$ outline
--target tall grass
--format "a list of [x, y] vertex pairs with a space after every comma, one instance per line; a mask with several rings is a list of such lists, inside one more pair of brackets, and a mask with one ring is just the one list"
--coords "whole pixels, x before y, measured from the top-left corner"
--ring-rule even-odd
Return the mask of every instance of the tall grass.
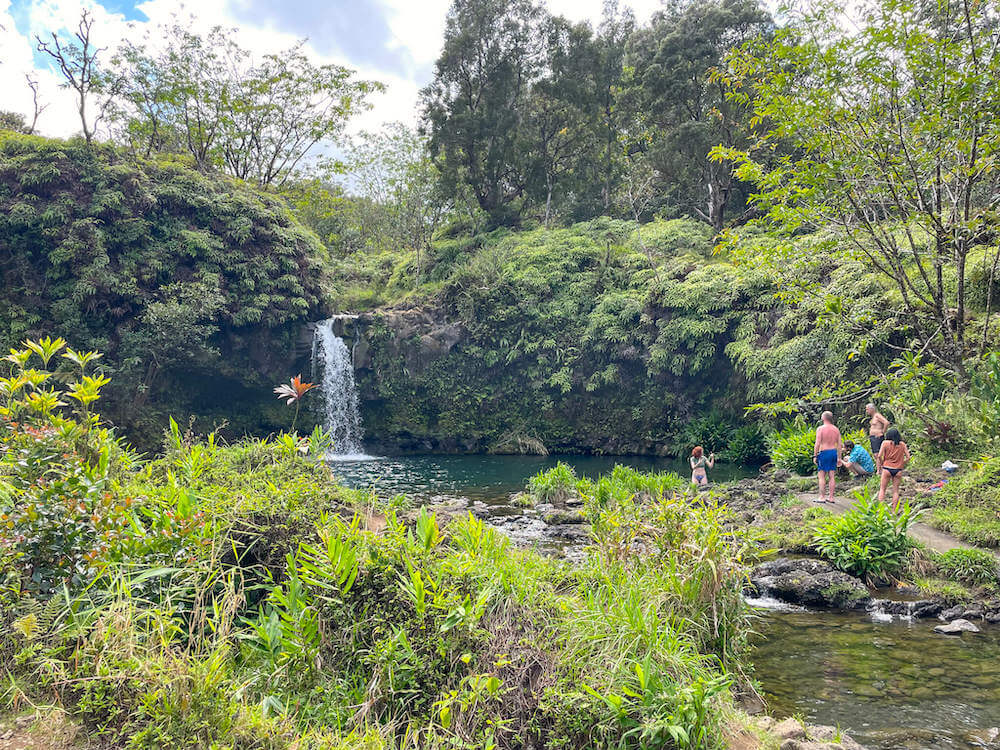
[[[40, 415], [53, 428], [2, 422], [0, 464], [6, 515], [0, 556], [0, 667], [7, 673], [1, 702], [8, 711], [31, 705], [56, 707], [82, 726], [87, 738], [126, 748], [513, 748], [528, 745], [555, 748], [716, 748], [733, 678], [739, 679], [746, 622], [740, 598], [742, 542], [725, 529], [725, 509], [674, 493], [685, 484], [674, 474], [644, 474], [622, 467], [595, 481], [577, 480], [563, 464], [532, 483], [538, 492], [574, 492], [582, 498], [593, 529], [587, 560], [577, 567], [513, 547], [508, 538], [471, 516], [445, 523], [424, 508], [403, 518], [397, 505], [334, 486], [328, 469], [290, 435], [223, 446], [211, 436], [201, 441], [171, 425], [163, 458], [148, 460], [129, 455], [87, 412], [87, 430], [52, 409]], [[51, 456], [44, 470], [64, 483], [37, 482], [38, 463], [19, 461], [24, 454]], [[75, 562], [70, 570], [36, 540], [63, 543]], [[28, 415], [35, 397], [5, 407]], [[54, 505], [36, 513], [41, 497]]]

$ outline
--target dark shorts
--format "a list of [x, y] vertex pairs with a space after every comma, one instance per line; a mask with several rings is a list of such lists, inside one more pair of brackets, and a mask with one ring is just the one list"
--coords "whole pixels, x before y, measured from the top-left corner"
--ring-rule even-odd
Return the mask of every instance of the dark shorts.
[[873, 457], [877, 456], [884, 441], [884, 436], [870, 436], [870, 444]]
[[883, 467], [883, 471], [888, 472], [890, 476], [895, 477], [901, 470], [902, 472], [902, 467], [899, 468]]
[[838, 449], [827, 449], [819, 452], [817, 456], [818, 471], [835, 471], [837, 467], [838, 455]]

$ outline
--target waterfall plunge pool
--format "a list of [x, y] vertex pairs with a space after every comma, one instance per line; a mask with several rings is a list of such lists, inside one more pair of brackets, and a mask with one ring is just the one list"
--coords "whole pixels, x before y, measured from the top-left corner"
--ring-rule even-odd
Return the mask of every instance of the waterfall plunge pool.
[[[391, 456], [353, 460], [351, 456], [329, 456], [333, 474], [346, 486], [356, 489], [374, 490], [379, 496], [388, 497], [403, 494], [415, 502], [435, 502], [451, 498], [464, 498], [493, 505], [506, 504], [511, 494], [524, 490], [529, 478], [537, 473], [551, 468], [561, 461], [571, 466], [579, 477], [596, 478], [611, 471], [617, 463], [646, 472], [674, 472], [687, 479], [691, 472], [684, 460], [637, 456], [552, 455], [548, 456], [462, 455], [427, 454], [423, 455]], [[756, 468], [719, 463], [709, 474], [711, 481], [722, 482], [758, 475]]]

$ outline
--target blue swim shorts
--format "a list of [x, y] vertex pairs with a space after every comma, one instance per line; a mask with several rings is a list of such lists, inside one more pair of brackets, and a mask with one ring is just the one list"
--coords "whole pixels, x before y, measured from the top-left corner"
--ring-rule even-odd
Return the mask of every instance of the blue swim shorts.
[[818, 469], [820, 471], [835, 471], [837, 467], [838, 455], [838, 449], [827, 449], [819, 452], [817, 457]]

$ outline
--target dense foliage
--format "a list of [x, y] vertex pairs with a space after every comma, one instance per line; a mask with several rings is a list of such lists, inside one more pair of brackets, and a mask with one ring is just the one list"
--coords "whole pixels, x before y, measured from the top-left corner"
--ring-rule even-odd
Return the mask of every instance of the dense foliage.
[[[425, 510], [403, 512], [370, 496], [340, 488], [295, 434], [222, 446], [213, 434], [202, 442], [171, 428], [164, 457], [146, 462], [122, 449], [91, 410], [105, 381], [91, 372], [96, 355], [65, 350], [63, 341], [42, 340], [12, 354], [0, 421], [0, 475], [4, 523], [0, 531], [0, 662], [8, 675], [6, 701], [58, 706], [89, 737], [127, 747], [392, 748], [405, 739], [421, 747], [518, 747], [528, 737], [536, 747], [716, 749], [733, 714], [729, 686], [741, 678], [748, 616], [740, 596], [745, 541], [723, 528], [724, 509], [669, 493], [679, 480], [619, 471], [581, 486], [595, 531], [587, 561], [577, 568], [512, 547], [508, 539], [469, 515], [444, 524]], [[66, 387], [51, 387], [63, 360], [73, 375]], [[44, 463], [24, 461], [25, 452], [49, 457]], [[76, 397], [74, 414], [63, 402]]]
[[669, 216], [693, 216], [720, 230], [729, 210], [744, 211], [746, 195], [728, 167], [715, 165], [706, 157], [713, 145], [746, 146], [751, 131], [745, 105], [729, 101], [726, 82], [714, 75], [729, 51], [772, 30], [771, 17], [756, 0], [699, 1], [661, 11], [644, 27], [616, 3], [605, 3], [602, 21], [597, 28], [553, 15], [535, 1], [455, 0], [448, 15], [443, 49], [436, 63], [434, 79], [423, 91], [423, 109], [432, 152], [450, 195], [468, 194], [491, 226], [517, 224], [526, 216], [537, 215], [547, 224], [556, 216], [573, 221], [604, 214], [642, 217], [658, 210]]
[[819, 552], [841, 570], [871, 582], [892, 580], [893, 576], [899, 572], [906, 562], [906, 555], [913, 545], [907, 534], [907, 529], [918, 514], [905, 503], [897, 514], [891, 511], [887, 505], [862, 492], [851, 510], [822, 524], [815, 533], [814, 542]]
[[[739, 418], [738, 378], [724, 353], [745, 318], [770, 304], [766, 281], [737, 274], [731, 266], [712, 260], [706, 234], [696, 224], [680, 221], [653, 224], [642, 228], [643, 250], [638, 247], [633, 224], [600, 220], [567, 228], [435, 243], [427, 273], [439, 320], [460, 326], [457, 343], [445, 353], [426, 352], [392, 328], [375, 325], [369, 334], [373, 344], [371, 369], [360, 373], [367, 429], [387, 440], [405, 441], [408, 436], [438, 440], [457, 436], [480, 448], [501, 444], [512, 435], [533, 438], [550, 449], [575, 448], [612, 452], [664, 450], [678, 455], [715, 430], [724, 442]], [[688, 420], [718, 410], [729, 421], [694, 423], [694, 434], [680, 434]]]
[[105, 414], [147, 445], [163, 431], [168, 409], [184, 419], [191, 413], [256, 429], [275, 423], [266, 389], [275, 373], [284, 375], [302, 324], [317, 317], [324, 283], [324, 248], [296, 222], [280, 200], [223, 177], [205, 175], [166, 157], [137, 163], [109, 146], [87, 146], [84, 142], [50, 140], [0, 131], [0, 264], [4, 294], [0, 304], [0, 346], [7, 350], [25, 336], [50, 331], [105, 352], [104, 368], [115, 376], [104, 406]]
[[[792, 23], [772, 40], [759, 40], [732, 54], [726, 79], [736, 90], [731, 99], [751, 106], [755, 121], [770, 124], [767, 132], [747, 149], [716, 146], [715, 157], [735, 161], [738, 177], [756, 183], [755, 203], [764, 213], [763, 224], [777, 236], [794, 237], [805, 226], [833, 226], [844, 239], [844, 257], [862, 259], [894, 286], [896, 306], [904, 312], [912, 348], [928, 351], [964, 382], [967, 356], [985, 351], [991, 304], [984, 317], [970, 322], [967, 316], [970, 261], [977, 253], [993, 256], [989, 279], [996, 280], [995, 198], [1000, 182], [992, 160], [1000, 141], [995, 80], [1000, 70], [1000, 32], [996, 7], [991, 4], [912, 3], [884, 0], [849, 10], [834, 2], [818, 2], [796, 14]], [[774, 245], [780, 264], [795, 265], [801, 249], [793, 242]], [[790, 153], [774, 161], [775, 149], [790, 148]]]

